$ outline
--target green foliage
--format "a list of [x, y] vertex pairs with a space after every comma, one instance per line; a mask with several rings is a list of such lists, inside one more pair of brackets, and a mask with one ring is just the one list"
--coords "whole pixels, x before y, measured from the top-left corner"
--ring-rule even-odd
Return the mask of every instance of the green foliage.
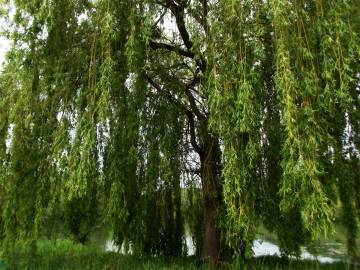
[[[282, 111], [285, 136], [282, 165], [283, 173], [280, 192], [282, 196], [281, 207], [285, 212], [294, 206], [298, 207], [305, 227], [309, 232], [312, 238], [317, 238], [321, 232], [327, 232], [329, 227], [335, 201], [330, 201], [331, 197], [327, 193], [328, 187], [332, 185], [332, 180], [323, 166], [324, 150], [332, 145], [333, 135], [330, 129], [335, 122], [329, 122], [329, 116], [340, 117], [339, 110], [344, 114], [351, 103], [349, 84], [352, 76], [346, 69], [357, 48], [357, 44], [353, 47], [354, 38], [352, 30], [347, 22], [349, 5], [344, 1], [340, 1], [325, 3], [312, 2], [307, 4], [299, 3], [294, 7], [286, 1], [282, 1], [271, 4], [274, 20], [276, 52], [276, 64], [277, 72], [275, 76], [276, 87], [283, 107]], [[289, 29], [297, 29], [290, 33]]]
[[[253, 18], [249, 19], [252, 8], [251, 1], [246, 1], [242, 4], [228, 1], [220, 4], [221, 16], [222, 20], [213, 28], [214, 44], [212, 50], [214, 54], [213, 58], [219, 57], [213, 68], [214, 74], [210, 74], [210, 81], [213, 86], [210, 92], [211, 127], [224, 139], [224, 150], [223, 154], [224, 166], [222, 174], [225, 178], [224, 189], [224, 199], [226, 211], [226, 228], [229, 239], [235, 249], [239, 245], [239, 239], [248, 243], [252, 243], [256, 221], [256, 202], [257, 192], [256, 188], [259, 183], [260, 175], [257, 170], [260, 160], [259, 152], [260, 148], [260, 141], [261, 97], [263, 89], [262, 82], [262, 73], [259, 63], [264, 59], [264, 48], [260, 36], [264, 30], [260, 17], [265, 7], [257, 5]], [[251, 245], [247, 245], [248, 253]]]

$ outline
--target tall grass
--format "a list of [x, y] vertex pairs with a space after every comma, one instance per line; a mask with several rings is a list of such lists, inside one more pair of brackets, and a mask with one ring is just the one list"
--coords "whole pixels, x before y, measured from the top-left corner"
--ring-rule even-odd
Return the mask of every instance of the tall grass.
[[[105, 252], [99, 247], [95, 246], [85, 246], [74, 243], [68, 240], [59, 240], [55, 241], [39, 241], [37, 244], [37, 253], [32, 255], [26, 248], [20, 248], [8, 258], [6, 270], [161, 270], [165, 269], [174, 270], [211, 270], [207, 266], [203, 264], [197, 259], [193, 257], [179, 258], [151, 257], [147, 257], [127, 256], [115, 253]], [[321, 264], [311, 261], [287, 260], [276, 257], [263, 257], [250, 260], [245, 263], [241, 261], [225, 262], [220, 269], [226, 270], [230, 270], [234, 269], [239, 270], [283, 270], [287, 269], [302, 270], [360, 270], [356, 266], [343, 263], [325, 264]]]

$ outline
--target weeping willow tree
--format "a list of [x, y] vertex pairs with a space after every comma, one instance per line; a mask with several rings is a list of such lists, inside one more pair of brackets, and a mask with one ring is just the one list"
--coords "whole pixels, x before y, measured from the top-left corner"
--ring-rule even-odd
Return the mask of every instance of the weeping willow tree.
[[284, 254], [298, 254], [302, 245], [332, 231], [335, 211], [341, 204], [343, 215], [342, 221], [348, 230], [348, 252], [355, 256], [360, 217], [359, 144], [359, 82], [360, 78], [359, 5], [355, 0], [328, 1], [276, 0], [263, 1], [157, 0], [139, 0], [123, 1], [97, 0], [29, 1], [2, 1], [3, 14], [9, 23], [6, 33], [12, 44], [1, 73], [0, 92], [0, 239], [4, 252], [12, 251], [19, 243], [33, 245], [39, 237], [55, 237], [65, 232], [79, 242], [86, 243], [91, 233], [98, 224], [110, 227], [115, 243], [131, 253], [174, 256], [186, 254], [186, 237], [192, 237], [197, 256], [215, 265], [227, 254], [251, 256], [251, 244], [258, 226], [261, 222], [271, 231], [277, 234]]

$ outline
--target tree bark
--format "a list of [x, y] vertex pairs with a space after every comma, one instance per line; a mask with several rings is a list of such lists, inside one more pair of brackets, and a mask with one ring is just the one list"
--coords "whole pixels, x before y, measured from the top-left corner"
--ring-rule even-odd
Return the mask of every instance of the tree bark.
[[206, 262], [213, 266], [218, 266], [221, 260], [221, 232], [217, 225], [217, 217], [221, 209], [222, 203], [222, 192], [220, 180], [220, 161], [221, 155], [218, 138], [214, 137], [210, 134], [206, 134], [203, 146], [203, 152], [200, 156], [201, 166], [201, 173], [203, 196], [203, 209], [204, 213], [203, 236], [202, 259]]

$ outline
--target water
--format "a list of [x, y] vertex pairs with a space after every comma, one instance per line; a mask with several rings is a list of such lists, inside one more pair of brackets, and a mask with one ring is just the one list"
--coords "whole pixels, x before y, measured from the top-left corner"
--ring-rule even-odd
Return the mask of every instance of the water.
[[119, 247], [115, 244], [113, 240], [107, 240], [105, 244], [105, 251], [110, 252], [119, 252]]
[[[302, 247], [300, 259], [307, 260], [316, 260], [322, 263], [333, 263], [342, 260], [346, 259], [345, 253], [345, 249], [342, 244], [338, 243], [326, 243], [319, 245], [321, 244], [311, 246], [310, 248]], [[253, 243], [252, 249], [254, 257], [267, 256], [281, 256], [281, 254], [279, 246], [271, 242], [260, 239], [256, 239]], [[105, 250], [111, 252], [116, 252], [125, 253], [124, 247], [119, 248], [112, 240], [108, 240], [105, 245]], [[189, 256], [194, 255], [195, 252], [193, 243], [191, 237], [186, 236], [186, 242]]]
[[[252, 249], [255, 257], [270, 255], [271, 256], [281, 256], [281, 253], [279, 248], [277, 245], [270, 242], [259, 239], [257, 239], [253, 242], [253, 246]], [[341, 258], [332, 257], [321, 254], [322, 255], [318, 254], [315, 255], [309, 252], [309, 251], [306, 247], [302, 247], [301, 252], [300, 259], [307, 260], [316, 260], [320, 262], [321, 263], [333, 263], [341, 260], [339, 259]], [[341, 250], [336, 250], [337, 254], [340, 255], [344, 256], [344, 255]]]

